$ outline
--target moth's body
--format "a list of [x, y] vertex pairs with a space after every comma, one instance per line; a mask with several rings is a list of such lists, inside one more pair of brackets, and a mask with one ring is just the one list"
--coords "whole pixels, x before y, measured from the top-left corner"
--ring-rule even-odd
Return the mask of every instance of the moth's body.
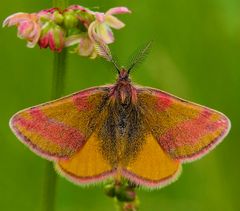
[[137, 184], [149, 187], [157, 187], [165, 185], [176, 179], [181, 169], [181, 163], [194, 160], [204, 155], [221, 141], [229, 131], [230, 123], [226, 116], [219, 112], [181, 99], [156, 89], [136, 86], [132, 84], [129, 78], [129, 71], [121, 69], [116, 83], [112, 85], [90, 88], [60, 99], [24, 110], [14, 115], [10, 122], [10, 126], [19, 139], [35, 152], [45, 158], [55, 161], [58, 171], [71, 180], [79, 184], [83, 184], [101, 181], [108, 178], [124, 177]]
[[145, 135], [146, 130], [143, 126], [143, 115], [138, 103], [137, 94], [137, 90], [131, 83], [126, 70], [122, 69], [118, 78], [115, 84], [109, 90], [102, 107], [103, 109], [99, 115], [106, 115], [104, 119], [101, 121], [98, 133], [99, 140], [102, 140], [101, 147], [102, 153], [106, 160], [110, 161], [111, 165], [117, 169], [120, 165], [124, 166], [133, 159], [141, 147], [144, 142], [143, 138], [146, 134]]

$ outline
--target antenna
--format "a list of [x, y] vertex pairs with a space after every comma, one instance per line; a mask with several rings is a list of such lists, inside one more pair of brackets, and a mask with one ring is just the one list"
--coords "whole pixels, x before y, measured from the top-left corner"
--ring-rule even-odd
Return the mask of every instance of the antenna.
[[[116, 61], [113, 57], [109, 48], [107, 45], [107, 44], [104, 43], [101, 38], [99, 38], [95, 31], [95, 30], [90, 29], [92, 30], [91, 39], [95, 41], [95, 48], [99, 56], [103, 57], [104, 58], [108, 61], [112, 63], [116, 69], [118, 73], [119, 75], [120, 73], [120, 69]], [[91, 26], [89, 27], [93, 27], [95, 26]]]
[[143, 62], [146, 57], [149, 53], [151, 48], [152, 42], [151, 40], [150, 42], [149, 42], [141, 48], [134, 53], [130, 60], [130, 65], [128, 65], [128, 71], [127, 69], [128, 75], [132, 69], [139, 64]]
[[95, 48], [99, 56], [103, 57], [104, 58], [108, 61], [112, 63], [119, 74], [120, 74], [120, 70], [118, 65], [116, 61], [113, 57], [109, 48], [105, 43], [101, 41], [101, 43], [97, 42], [95, 44]]

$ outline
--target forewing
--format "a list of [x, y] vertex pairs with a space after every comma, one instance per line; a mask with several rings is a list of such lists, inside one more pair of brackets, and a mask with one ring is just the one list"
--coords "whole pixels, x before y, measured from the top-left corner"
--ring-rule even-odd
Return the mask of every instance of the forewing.
[[151, 131], [151, 132], [165, 152], [167, 152], [172, 158], [184, 161], [190, 161], [201, 157], [218, 144], [227, 134], [230, 128], [230, 122], [228, 118], [221, 113], [203, 106], [198, 105], [181, 99], [162, 91], [150, 88], [138, 88], [138, 100], [143, 113]]
[[106, 100], [109, 91], [109, 87], [97, 87], [81, 91], [72, 95], [47, 103], [20, 111], [11, 118], [10, 125], [14, 133], [21, 141], [29, 146], [33, 151], [42, 156], [51, 160], [59, 158], [68, 158], [81, 149], [82, 147], [93, 132], [97, 124], [99, 116]]

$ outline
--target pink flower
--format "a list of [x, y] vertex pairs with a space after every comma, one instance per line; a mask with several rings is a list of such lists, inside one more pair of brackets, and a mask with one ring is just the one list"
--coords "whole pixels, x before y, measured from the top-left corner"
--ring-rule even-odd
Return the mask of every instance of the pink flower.
[[119, 14], [130, 13], [132, 12], [127, 8], [125, 7], [116, 7], [107, 11], [105, 14], [103, 13], [96, 12], [95, 14], [96, 20], [91, 23], [88, 30], [89, 35], [93, 40], [100, 39], [104, 42], [104, 43], [109, 44], [114, 42], [114, 38], [113, 33], [111, 29], [112, 28], [116, 29], [120, 29], [125, 26], [125, 24], [115, 17], [113, 15]]
[[77, 46], [74, 50], [74, 52], [75, 52], [82, 56], [87, 56], [93, 59], [96, 58], [97, 54], [96, 50], [95, 49], [95, 43], [89, 38], [87, 34], [83, 34], [81, 35], [75, 35], [68, 37], [68, 38], [65, 43], [66, 48], [67, 47], [72, 46], [77, 44]]
[[38, 42], [40, 48], [46, 48], [48, 47], [53, 51], [61, 52], [64, 47], [64, 35], [65, 35], [64, 31], [61, 27], [57, 25], [52, 22], [46, 22], [44, 26], [42, 28], [42, 33], [40, 38]]
[[18, 37], [22, 39], [26, 39], [28, 41], [27, 46], [32, 48], [33, 47], [35, 46], [39, 39], [41, 32], [41, 27], [39, 23], [38, 15], [35, 13], [30, 14], [24, 13], [16, 13], [12, 15], [8, 17], [7, 17], [3, 23], [3, 27], [8, 26], [8, 27], [16, 25], [18, 28]]
[[87, 9], [77, 5], [75, 5], [68, 8], [74, 10], [79, 10], [88, 14], [82, 17], [89, 17], [87, 15], [93, 19], [88, 25], [86, 18], [85, 21], [79, 17], [81, 23], [87, 23], [87, 24], [84, 24], [88, 31], [86, 34], [84, 33], [73, 35], [67, 38], [65, 44], [66, 47], [77, 45], [77, 47], [73, 50], [82, 56], [88, 56], [91, 58], [95, 58], [98, 54], [96, 48], [96, 44], [105, 45], [113, 42], [114, 40], [113, 33], [110, 27], [117, 29], [123, 28], [125, 24], [112, 15], [114, 14], [131, 13], [128, 9], [124, 7], [119, 7], [113, 8], [107, 11], [106, 14], [97, 12], [93, 12]]

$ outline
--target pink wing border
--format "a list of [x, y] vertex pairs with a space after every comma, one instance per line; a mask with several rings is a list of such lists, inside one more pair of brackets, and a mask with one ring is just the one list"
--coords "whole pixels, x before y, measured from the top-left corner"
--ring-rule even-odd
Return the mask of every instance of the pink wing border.
[[119, 173], [115, 168], [111, 171], [106, 172], [96, 176], [90, 177], [78, 177], [68, 172], [66, 172], [62, 169], [58, 163], [55, 163], [54, 167], [55, 167], [56, 172], [61, 176], [73, 183], [79, 186], [89, 186], [87, 185], [106, 183], [107, 180], [112, 179], [113, 179], [116, 174], [120, 173], [123, 177], [128, 179], [138, 185], [140, 185], [140, 188], [149, 190], [160, 189], [176, 181], [181, 174], [182, 172], [182, 167], [180, 163], [179, 167], [176, 172], [172, 175], [161, 180], [157, 181], [152, 181], [138, 176], [133, 173], [132, 173], [125, 169], [121, 169]]
[[122, 170], [122, 175], [126, 178], [140, 186], [141, 188], [145, 189], [149, 189], [153, 190], [156, 189], [160, 189], [174, 182], [178, 179], [182, 172], [182, 169], [181, 162], [178, 168], [175, 173], [167, 177], [162, 179], [163, 180], [155, 181], [149, 180], [142, 177], [138, 176], [131, 172], [125, 169]]
[[111, 170], [95, 176], [89, 177], [78, 177], [70, 173], [63, 170], [57, 162], [56, 162], [54, 166], [55, 169], [58, 174], [76, 185], [81, 186], [86, 186], [99, 183], [105, 183], [106, 181], [107, 180], [113, 178], [116, 174], [116, 169]]
[[[54, 162], [61, 158], [58, 156], [48, 153], [47, 153], [40, 149], [35, 146], [37, 145], [32, 144], [28, 138], [27, 138], [17, 130], [14, 126], [13, 122], [16, 115], [21, 112], [20, 110], [19, 112], [14, 115], [10, 120], [10, 121], [9, 125], [11, 129], [19, 141], [22, 143], [33, 152], [39, 156], [44, 159], [46, 159], [50, 161], [54, 161]], [[62, 159], [66, 159], [66, 157], [62, 157]], [[25, 110], [21, 110], [24, 111], [27, 109], [23, 109]]]

